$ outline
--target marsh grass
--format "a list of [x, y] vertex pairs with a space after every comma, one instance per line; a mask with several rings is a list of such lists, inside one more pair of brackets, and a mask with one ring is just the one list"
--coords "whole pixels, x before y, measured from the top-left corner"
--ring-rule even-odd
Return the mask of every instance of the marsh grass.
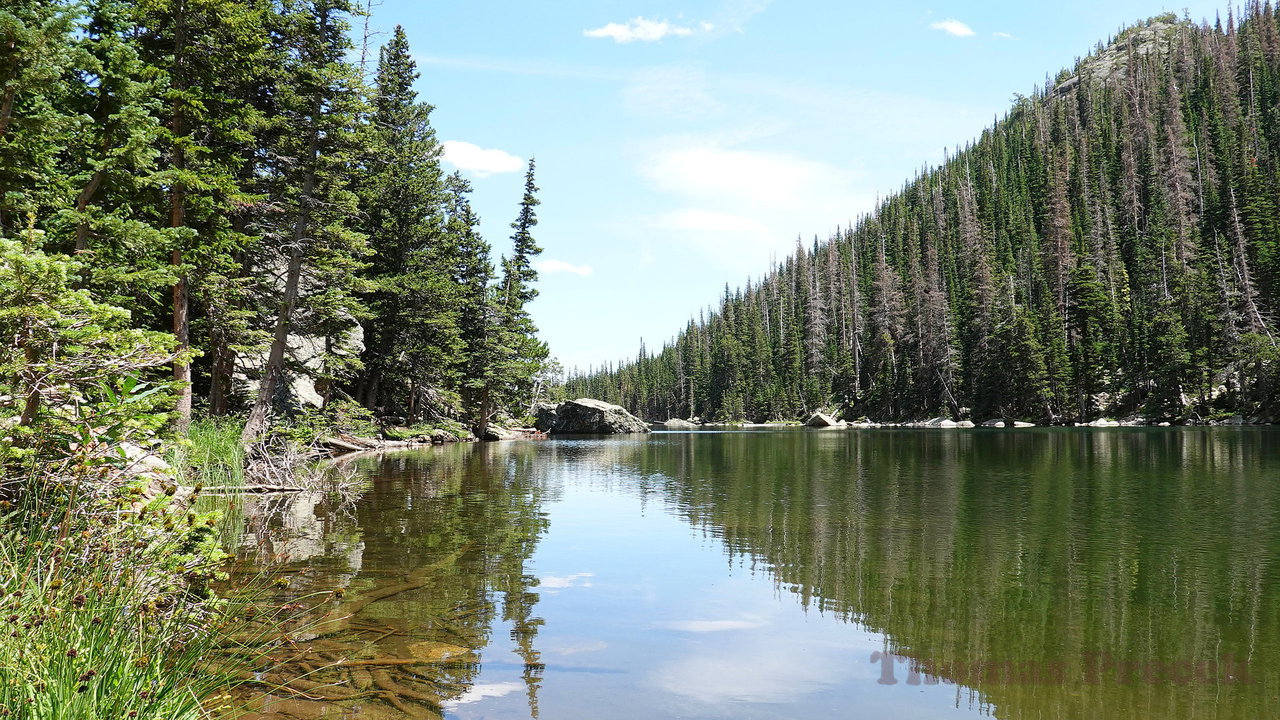
[[192, 423], [187, 442], [175, 448], [170, 454], [169, 462], [189, 484], [207, 487], [244, 487], [246, 452], [239, 438], [243, 423], [233, 418], [202, 418]]
[[218, 715], [218, 699], [246, 670], [222, 651], [236, 636], [238, 645], [263, 635], [263, 618], [247, 619], [248, 599], [232, 601], [215, 598], [206, 588], [220, 562], [212, 516], [163, 506], [167, 497], [142, 506], [125, 493], [113, 501], [67, 505], [64, 501], [25, 500], [0, 518], [0, 717], [28, 720], [80, 719], [195, 720]]

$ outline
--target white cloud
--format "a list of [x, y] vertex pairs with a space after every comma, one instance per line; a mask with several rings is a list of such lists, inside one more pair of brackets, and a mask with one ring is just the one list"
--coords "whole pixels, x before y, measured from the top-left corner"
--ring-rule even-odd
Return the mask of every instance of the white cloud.
[[[855, 663], [865, 657], [859, 652], [820, 642], [805, 633], [799, 641], [789, 637], [787, 642], [779, 643], [775, 637], [747, 635], [740, 638], [727, 637], [716, 644], [693, 646], [687, 655], [676, 655], [660, 665], [649, 680], [659, 687], [687, 699], [715, 705], [730, 703], [773, 703], [791, 701], [848, 680]], [[857, 672], [865, 672], [862, 662], [858, 662]]]
[[[590, 276], [593, 272], [593, 268], [587, 265], [576, 265], [563, 261], [552, 259], [535, 261], [534, 266], [539, 272], [548, 274], [561, 273], [570, 273], [585, 277]], [[560, 585], [551, 585], [551, 587], [567, 587]], [[556, 580], [556, 578], [548, 578], [548, 580]], [[587, 574], [583, 577], [589, 577], [591, 574]]]
[[645, 175], [661, 189], [695, 198], [719, 200], [728, 197], [761, 209], [799, 209], [809, 204], [814, 192], [826, 196], [825, 188], [846, 185], [850, 174], [827, 164], [777, 152], [739, 150], [709, 145], [693, 145], [671, 148], [658, 154], [643, 170]]
[[992, 33], [994, 37], [1005, 39], [1012, 39], [1015, 37], [1011, 34], [1006, 32], [1001, 32], [997, 31]]
[[968, 25], [954, 18], [950, 18], [941, 21], [935, 22], [930, 25], [931, 29], [943, 31], [953, 36], [960, 37], [964, 37], [973, 36], [975, 33]]
[[583, 35], [590, 38], [609, 38], [620, 44], [627, 44], [635, 41], [646, 42], [657, 42], [669, 36], [682, 37], [690, 36], [698, 32], [707, 32], [714, 28], [710, 23], [701, 23], [697, 28], [677, 26], [666, 20], [652, 20], [641, 17], [637, 17], [625, 23], [609, 23], [599, 28], [584, 30]]
[[443, 159], [458, 169], [473, 172], [479, 177], [485, 177], [494, 174], [517, 172], [524, 168], [524, 160], [498, 149], [485, 149], [467, 142], [450, 140], [442, 143]]
[[760, 272], [772, 256], [781, 256], [791, 251], [798, 231], [808, 242], [815, 233], [825, 238], [834, 227], [845, 224], [860, 210], [869, 207], [874, 196], [859, 187], [859, 173], [787, 153], [740, 149], [735, 138], [668, 138], [645, 150], [639, 170], [654, 186], [680, 202], [675, 207], [654, 214], [640, 221], [656, 240], [695, 248], [730, 272]]

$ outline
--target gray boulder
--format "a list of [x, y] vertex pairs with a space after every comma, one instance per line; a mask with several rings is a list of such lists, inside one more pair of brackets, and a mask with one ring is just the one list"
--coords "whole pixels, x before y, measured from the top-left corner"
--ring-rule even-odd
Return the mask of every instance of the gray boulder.
[[698, 427], [698, 425], [687, 420], [673, 418], [658, 424], [669, 430], [681, 430], [694, 429]]
[[534, 425], [535, 429], [542, 433], [550, 432], [553, 428], [558, 417], [558, 405], [548, 402], [537, 402], [534, 407], [532, 414], [535, 420]]
[[841, 422], [836, 420], [831, 416], [819, 411], [814, 413], [805, 421], [805, 425], [811, 427], [836, 427], [842, 424]]
[[485, 441], [495, 441], [517, 439], [520, 435], [510, 430], [490, 423], [487, 427], [481, 439]]
[[632, 415], [620, 406], [593, 399], [582, 398], [563, 402], [554, 408], [554, 416], [547, 412], [546, 417], [548, 422], [544, 423], [544, 415], [534, 412], [538, 421], [537, 428], [541, 431], [557, 434], [605, 434], [646, 433], [650, 431], [646, 423]]

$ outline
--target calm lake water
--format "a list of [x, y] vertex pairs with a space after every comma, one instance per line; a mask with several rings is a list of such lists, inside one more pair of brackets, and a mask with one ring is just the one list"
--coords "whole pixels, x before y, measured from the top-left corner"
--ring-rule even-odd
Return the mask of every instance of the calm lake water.
[[[243, 553], [247, 561], [275, 563], [291, 573], [281, 600], [341, 589], [332, 617], [355, 614], [319, 634], [290, 667], [316, 687], [309, 696], [252, 696], [253, 718], [837, 718], [1280, 718], [1280, 432], [1269, 429], [1167, 429], [1084, 430], [756, 430], [458, 445], [360, 460], [369, 488], [355, 503], [319, 496], [253, 500]], [[320, 700], [329, 684], [351, 700]]]

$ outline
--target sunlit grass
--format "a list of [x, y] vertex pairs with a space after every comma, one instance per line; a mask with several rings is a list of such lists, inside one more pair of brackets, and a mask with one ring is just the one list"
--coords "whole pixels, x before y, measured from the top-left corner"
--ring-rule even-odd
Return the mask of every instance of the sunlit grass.
[[232, 604], [193, 595], [183, 572], [199, 563], [198, 534], [175, 532], [161, 524], [120, 520], [125, 513], [64, 514], [33, 504], [0, 520], [0, 712], [0, 716], [37, 720], [71, 718], [122, 718], [181, 720], [206, 718], [209, 701], [228, 683], [221, 667], [210, 664], [211, 651], [236, 621]]
[[203, 418], [193, 422], [189, 432], [188, 443], [175, 449], [171, 454], [170, 461], [188, 483], [209, 487], [243, 487], [245, 483], [245, 450], [240, 440], [242, 421], [232, 418]]

